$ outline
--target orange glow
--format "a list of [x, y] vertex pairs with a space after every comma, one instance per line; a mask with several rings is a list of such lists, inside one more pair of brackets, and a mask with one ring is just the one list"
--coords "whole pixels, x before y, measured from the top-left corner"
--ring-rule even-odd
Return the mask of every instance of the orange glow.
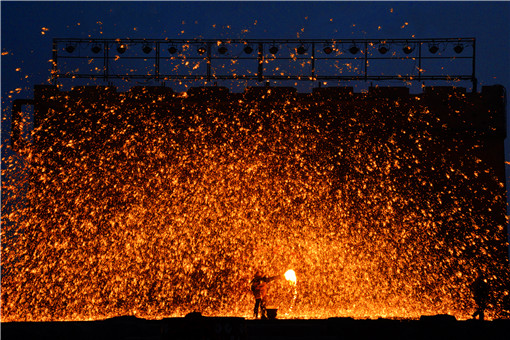
[[284, 275], [286, 280], [290, 281], [291, 283], [295, 285], [297, 281], [295, 271], [291, 269], [287, 271], [286, 271]]
[[270, 305], [280, 306], [278, 314], [289, 318], [326, 318], [336, 316], [363, 318], [393, 317], [414, 318], [431, 314], [450, 314], [462, 319], [470, 318], [474, 304], [469, 287], [477, 270], [498, 262], [493, 243], [504, 242], [494, 235], [488, 211], [502, 199], [496, 175], [479, 160], [485, 156], [477, 141], [440, 137], [451, 118], [438, 115], [424, 100], [337, 102], [302, 100], [263, 100], [199, 101], [190, 93], [180, 93], [171, 99], [145, 101], [122, 94], [124, 100], [95, 101], [80, 97], [64, 99], [63, 95], [49, 105], [33, 134], [34, 144], [22, 146], [20, 152], [30, 170], [22, 174], [17, 155], [6, 160], [2, 188], [10, 198], [1, 204], [14, 207], [2, 215], [2, 321], [94, 320], [129, 314], [156, 320], [200, 310], [206, 316], [251, 316], [252, 297], [248, 283], [257, 269], [262, 268], [269, 274], [294, 270], [285, 272], [285, 279], [270, 282]]

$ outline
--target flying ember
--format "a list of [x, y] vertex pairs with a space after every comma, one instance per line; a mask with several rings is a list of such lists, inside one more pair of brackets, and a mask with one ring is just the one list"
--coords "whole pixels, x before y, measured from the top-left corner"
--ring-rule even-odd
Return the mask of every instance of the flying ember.
[[[393, 317], [414, 318], [431, 314], [448, 314], [467, 319], [475, 309], [470, 287], [478, 271], [484, 271], [494, 289], [489, 301], [496, 307], [501, 298], [498, 288], [507, 267], [504, 173], [499, 172], [501, 120], [490, 96], [494, 88], [473, 96], [457, 91], [408, 95], [355, 94], [344, 89], [325, 89], [309, 94], [299, 94], [287, 88], [253, 88], [236, 95], [223, 88], [195, 88], [182, 95], [165, 88], [134, 88], [123, 94], [111, 88], [78, 88], [65, 92], [49, 85], [35, 88], [34, 127], [30, 143], [14, 133], [14, 146], [19, 155], [12, 155], [2, 170], [2, 190], [9, 198], [2, 201], [2, 321], [94, 320], [129, 314], [154, 320], [199, 311], [204, 315], [252, 317], [253, 295], [248, 284], [256, 271], [263, 270], [265, 275], [280, 275], [290, 268], [298, 268], [299, 286], [293, 269], [269, 285], [269, 305], [278, 306], [278, 316], [293, 318], [326, 318], [336, 316], [363, 318]], [[496, 316], [496, 308], [487, 317]]]

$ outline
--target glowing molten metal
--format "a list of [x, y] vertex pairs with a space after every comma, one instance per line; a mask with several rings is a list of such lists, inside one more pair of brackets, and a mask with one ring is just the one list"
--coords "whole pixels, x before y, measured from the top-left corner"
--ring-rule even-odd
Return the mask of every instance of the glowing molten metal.
[[291, 269], [287, 271], [286, 271], [284, 275], [286, 280], [295, 285], [297, 281], [295, 271]]
[[[134, 93], [114, 94], [102, 101], [54, 90], [36, 113], [33, 143], [20, 148], [20, 153], [3, 161], [2, 182], [2, 216], [2, 250], [1, 309], [2, 321], [93, 320], [130, 315], [151, 319], [185, 315], [194, 310], [208, 316], [251, 316], [252, 295], [247, 284], [258, 267], [269, 273], [282, 273], [288, 268], [299, 268], [300, 286], [292, 269], [269, 285], [269, 303], [289, 318], [370, 317], [394, 317], [417, 318], [422, 315], [447, 314], [469, 319], [475, 308], [470, 286], [481, 268], [494, 283], [507, 264], [499, 259], [507, 257], [505, 223], [496, 224], [493, 211], [504, 201], [504, 185], [489, 163], [494, 156], [486, 150], [500, 150], [482, 135], [474, 139], [460, 134], [459, 121], [441, 112], [447, 105], [434, 106], [411, 96], [403, 100], [350, 99], [345, 101], [308, 99], [259, 100], [198, 100], [194, 97], [170, 96], [163, 100], [138, 99]], [[462, 96], [448, 103], [466, 111]], [[30, 166], [25, 174], [18, 169], [22, 156]]]

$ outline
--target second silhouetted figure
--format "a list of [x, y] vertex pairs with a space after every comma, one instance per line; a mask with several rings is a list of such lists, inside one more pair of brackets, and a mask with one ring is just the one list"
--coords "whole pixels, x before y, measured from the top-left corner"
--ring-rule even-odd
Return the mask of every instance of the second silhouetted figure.
[[489, 285], [484, 275], [481, 272], [473, 283], [471, 288], [472, 288], [474, 299], [477, 305], [477, 309], [473, 315], [472, 314], [473, 318], [479, 317], [480, 320], [484, 320], [484, 312], [487, 307], [487, 302], [489, 294]]

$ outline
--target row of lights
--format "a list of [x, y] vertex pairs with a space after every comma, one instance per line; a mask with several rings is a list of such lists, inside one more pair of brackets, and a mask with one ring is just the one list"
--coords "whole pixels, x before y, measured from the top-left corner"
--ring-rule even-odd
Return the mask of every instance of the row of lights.
[[[119, 44], [116, 49], [118, 53], [123, 54], [127, 49], [127, 45], [125, 44]], [[98, 54], [102, 49], [100, 45], [96, 44], [91, 49], [92, 53]], [[65, 47], [65, 50], [69, 53], [73, 53], [75, 49], [75, 45], [69, 44]], [[147, 54], [148, 54], [153, 50], [149, 45], [145, 45], [142, 47], [142, 51]], [[170, 47], [169, 51], [174, 51], [170, 53], [174, 53], [177, 51], [174, 47]]]
[[[386, 54], [389, 50], [389, 45], [384, 43], [379, 45], [378, 50], [380, 54]], [[428, 49], [431, 54], [435, 54], [439, 51], [439, 47], [436, 43], [429, 44], [429, 49]], [[402, 50], [405, 54], [409, 54], [413, 52], [415, 48], [409, 44], [406, 44]], [[360, 49], [355, 43], [347, 50], [353, 55], [358, 53]], [[127, 49], [127, 44], [119, 44], [116, 49], [118, 53], [123, 54]], [[226, 54], [228, 50], [224, 43], [218, 46], [218, 53], [222, 54]], [[330, 55], [334, 50], [333, 46], [325, 45], [323, 49], [324, 53]], [[464, 48], [462, 44], [456, 44], [453, 49], [455, 53], [460, 54]], [[296, 48], [296, 52], [301, 55], [306, 53], [307, 51], [304, 45], [301, 45]], [[142, 47], [142, 51], [146, 54], [148, 54], [154, 49], [150, 46], [146, 44]], [[207, 50], [206, 46], [202, 45], [197, 48], [198, 54], [203, 55]], [[102, 50], [100, 45], [94, 45], [91, 49], [92, 52], [96, 54]], [[246, 54], [250, 54], [254, 51], [250, 45], [246, 45], [243, 50]], [[273, 44], [269, 49], [269, 52], [274, 55], [280, 50]], [[75, 49], [74, 45], [68, 44], [65, 49], [68, 53], [72, 53]], [[168, 49], [170, 54], [174, 54], [178, 52], [177, 47], [171, 45]]]
[[[119, 44], [116, 49], [118, 53], [123, 54], [127, 49], [127, 44]], [[64, 49], [69, 53], [73, 53], [76, 47], [72, 44], [68, 44]], [[222, 44], [218, 48], [218, 52], [221, 54], [226, 54], [228, 50], [226, 46]], [[146, 54], [148, 54], [154, 49], [148, 45], [144, 45], [141, 50]], [[202, 55], [202, 54], [206, 53], [207, 49], [205, 45], [197, 47], [197, 52]], [[93, 53], [97, 54], [103, 49], [98, 45], [94, 45], [91, 49]], [[246, 45], [243, 50], [247, 54], [251, 54], [254, 49], [250, 45]], [[168, 50], [170, 54], [174, 54], [178, 52], [177, 47], [173, 46], [169, 46]], [[278, 52], [278, 48], [276, 46], [272, 46], [269, 50], [272, 54], [276, 54]]]
[[[383, 43], [378, 46], [378, 50], [380, 54], [386, 54], [390, 49], [388, 44]], [[409, 44], [405, 44], [402, 50], [405, 54], [411, 54], [414, 50], [416, 48]], [[439, 50], [438, 44], [433, 43], [430, 44], [428, 49], [431, 54], [436, 54]], [[464, 48], [463, 44], [456, 44], [453, 49], [455, 53], [459, 54], [463, 52]], [[357, 54], [360, 50], [360, 48], [354, 44], [348, 49], [351, 54]], [[327, 55], [333, 52], [333, 48], [330, 46], [325, 46], [323, 50]], [[301, 51], [298, 48], [298, 53], [304, 54], [299, 52]]]
[[[390, 49], [388, 44], [383, 43], [379, 45], [378, 50], [380, 54], [386, 54]], [[439, 47], [437, 44], [433, 43], [429, 45], [429, 53], [434, 54], [439, 51]], [[402, 50], [405, 54], [409, 54], [413, 52], [415, 48], [407, 43]], [[334, 50], [333, 46], [329, 45], [325, 45], [322, 51], [326, 54], [331, 54]], [[360, 50], [360, 48], [354, 44], [348, 49], [351, 54], [357, 54]], [[453, 50], [458, 54], [462, 53], [464, 46], [460, 44], [454, 46]], [[300, 45], [296, 50], [298, 54], [304, 54], [307, 50], [304, 45]], [[270, 47], [270, 52], [274, 54], [279, 50], [275, 47], [273, 47], [275, 52], [273, 53]]]

